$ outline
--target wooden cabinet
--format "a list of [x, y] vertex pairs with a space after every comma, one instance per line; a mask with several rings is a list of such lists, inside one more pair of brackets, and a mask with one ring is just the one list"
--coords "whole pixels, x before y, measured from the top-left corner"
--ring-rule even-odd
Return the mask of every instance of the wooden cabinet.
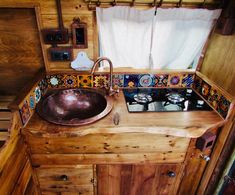
[[26, 130], [22, 130], [26, 141], [30, 147], [32, 162], [37, 174], [42, 194], [66, 194], [66, 193], [86, 195], [90, 194], [107, 195], [140, 195], [147, 194], [151, 195], [160, 194], [176, 194], [178, 189], [183, 172], [186, 155], [190, 140], [189, 138], [178, 137], [166, 135], [141, 133], [104, 134], [91, 134], [83, 136], [65, 135], [67, 136], [47, 136], [43, 137], [39, 134], [30, 133]]

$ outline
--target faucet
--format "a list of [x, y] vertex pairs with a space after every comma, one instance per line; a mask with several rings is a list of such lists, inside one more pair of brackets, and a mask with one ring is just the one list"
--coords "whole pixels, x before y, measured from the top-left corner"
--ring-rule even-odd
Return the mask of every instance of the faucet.
[[119, 89], [113, 89], [113, 65], [110, 59], [105, 57], [101, 57], [97, 59], [94, 64], [92, 68], [91, 69], [91, 73], [93, 76], [97, 65], [101, 62], [103, 61], [107, 61], [109, 64], [110, 71], [109, 74], [109, 84], [108, 95], [111, 96], [119, 92]]

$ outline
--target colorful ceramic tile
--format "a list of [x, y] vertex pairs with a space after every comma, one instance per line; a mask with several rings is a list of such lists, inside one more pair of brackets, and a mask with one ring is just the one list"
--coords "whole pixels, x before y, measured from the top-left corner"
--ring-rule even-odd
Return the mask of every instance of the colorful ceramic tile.
[[41, 91], [39, 86], [37, 86], [34, 91], [34, 96], [36, 104], [37, 103], [40, 101], [41, 97], [42, 96]]
[[78, 78], [78, 86], [81, 87], [92, 87], [93, 85], [92, 86], [93, 82], [92, 79], [92, 75], [79, 75]]
[[45, 94], [46, 90], [48, 86], [46, 79], [42, 79], [39, 83], [38, 85], [41, 91], [42, 95]]
[[122, 74], [114, 74], [113, 77], [113, 87], [123, 87], [124, 85], [124, 75]]
[[139, 75], [133, 74], [129, 74], [131, 75], [124, 75], [124, 87], [138, 87], [139, 79], [138, 80]]
[[169, 76], [167, 75], [155, 75], [155, 87], [167, 87], [168, 79]]
[[31, 115], [30, 112], [29, 106], [27, 101], [25, 101], [21, 109], [19, 110], [22, 122], [23, 125], [25, 125], [30, 118]]
[[207, 83], [204, 81], [203, 80], [200, 93], [206, 100], [209, 95], [210, 90], [211, 86]]
[[211, 88], [210, 91], [208, 98], [208, 102], [216, 109], [217, 109], [220, 99], [221, 95], [216, 89]]
[[62, 79], [62, 75], [47, 75], [46, 78], [48, 86], [49, 87], [51, 88], [55, 88], [62, 87], [63, 83]]
[[201, 91], [202, 83], [203, 81], [200, 77], [196, 76], [194, 82], [193, 87], [196, 91], [200, 93]]
[[184, 74], [182, 80], [182, 87], [192, 87], [192, 86], [194, 82], [194, 75], [192, 74]]
[[103, 88], [107, 88], [109, 84], [109, 76], [107, 75], [94, 75], [93, 78], [93, 86], [96, 87]]
[[35, 100], [34, 95], [30, 95], [29, 98], [29, 106], [32, 111], [34, 109], [36, 105], [36, 101]]
[[226, 118], [229, 108], [231, 103], [223, 96], [221, 96], [217, 109], [218, 112], [225, 118]]
[[148, 74], [142, 74], [144, 75], [139, 75], [139, 82], [138, 86], [141, 87], [150, 87], [154, 86], [155, 82], [155, 80], [154, 75]]
[[175, 75], [173, 74], [169, 76], [168, 85], [170, 87], [177, 87], [181, 86], [181, 75]]
[[64, 75], [62, 79], [63, 83], [63, 86], [66, 87], [73, 88], [78, 86], [77, 83], [77, 76], [75, 75]]

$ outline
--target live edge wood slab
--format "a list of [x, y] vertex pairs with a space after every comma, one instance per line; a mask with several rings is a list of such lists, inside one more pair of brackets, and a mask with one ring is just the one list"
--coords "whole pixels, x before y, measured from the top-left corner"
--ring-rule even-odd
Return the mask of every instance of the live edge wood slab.
[[[159, 112], [145, 113], [147, 112], [139, 113], [129, 113], [127, 109], [124, 97], [122, 90], [118, 95], [114, 97], [114, 102], [112, 111], [108, 115], [102, 119], [92, 124], [77, 127], [57, 125], [52, 124], [40, 118], [37, 113], [34, 114], [26, 126], [23, 131], [30, 134], [34, 134], [40, 137], [71, 137], [84, 136], [90, 134], [110, 134], [133, 133], [142, 133], [157, 134], [181, 137], [190, 138], [195, 138], [199, 137], [204, 134], [208, 130], [217, 127], [222, 126], [225, 121], [214, 111], [203, 111], [181, 112]], [[114, 124], [114, 118], [118, 115], [119, 117], [119, 124], [117, 125]]]

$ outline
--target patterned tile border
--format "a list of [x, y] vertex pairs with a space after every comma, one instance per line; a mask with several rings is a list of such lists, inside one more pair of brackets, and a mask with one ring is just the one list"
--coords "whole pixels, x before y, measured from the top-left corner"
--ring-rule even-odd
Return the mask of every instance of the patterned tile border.
[[[194, 80], [194, 74], [185, 74], [177, 73], [168, 74], [161, 73], [159, 74], [113, 74], [113, 86], [120, 87], [120, 88], [125, 87], [125, 88], [132, 87], [153, 87], [157, 88], [170, 87], [192, 87]], [[105, 74], [89, 75], [90, 74], [85, 75], [73, 74], [67, 75], [69, 74], [62, 74], [46, 75], [46, 81], [49, 88], [60, 88], [83, 87], [99, 87], [103, 88], [108, 86], [109, 76], [106, 72]]]
[[38, 81], [26, 96], [24, 99], [22, 104], [20, 105], [19, 106], [19, 112], [21, 119], [23, 127], [29, 120], [33, 114], [35, 110], [36, 106], [36, 104], [40, 101], [41, 97], [45, 94], [48, 87], [48, 77], [44, 77], [41, 81]]
[[182, 79], [182, 87], [192, 87], [192, 86], [194, 82], [194, 74], [183, 74]]
[[154, 87], [159, 88], [163, 87], [167, 87], [168, 81], [168, 79], [169, 75], [167, 74], [157, 74], [159, 75], [155, 75], [155, 83]]
[[224, 95], [223, 97], [223, 92], [221, 91], [216, 87], [211, 85], [205, 81], [200, 77], [197, 75], [195, 75], [194, 83], [193, 84], [193, 88], [202, 96], [206, 99], [211, 106], [212, 107], [225, 119], [226, 119], [230, 106], [232, 102], [228, 100]]
[[21, 120], [22, 120], [22, 124], [25, 125], [29, 120], [31, 116], [30, 108], [27, 100], [25, 100], [20, 110], [19, 109]]
[[182, 84], [182, 75], [180, 74], [173, 74], [169, 75], [168, 83], [168, 87], [180, 87]]

